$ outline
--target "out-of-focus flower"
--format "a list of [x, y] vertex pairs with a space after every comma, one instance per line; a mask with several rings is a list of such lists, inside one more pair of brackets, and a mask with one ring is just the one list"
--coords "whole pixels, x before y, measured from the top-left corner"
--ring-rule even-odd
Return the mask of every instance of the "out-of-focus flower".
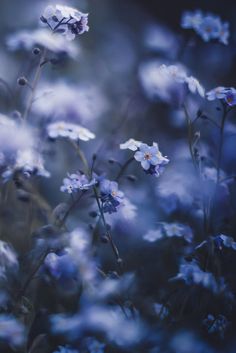
[[102, 90], [96, 83], [96, 85], [92, 82], [82, 82], [77, 85], [73, 84], [68, 84], [60, 80], [53, 84], [45, 83], [40, 87], [39, 86], [37, 97], [32, 108], [34, 113], [40, 118], [51, 119], [51, 121], [56, 121], [63, 120], [67, 122], [74, 122], [81, 121], [96, 120], [108, 111], [109, 107], [109, 103]]
[[105, 344], [100, 342], [94, 338], [90, 337], [86, 340], [86, 343], [89, 353], [104, 353], [104, 349], [106, 345]]
[[175, 237], [180, 237], [184, 238], [187, 242], [191, 242], [193, 238], [193, 234], [191, 228], [188, 226], [183, 224], [177, 223], [169, 223], [161, 222], [159, 226], [156, 230], [151, 230], [146, 233], [143, 238], [148, 241], [151, 242], [162, 239], [166, 237], [168, 238]]
[[117, 207], [123, 202], [124, 195], [125, 194], [118, 189], [118, 183], [116, 182], [105, 179], [100, 182], [100, 186], [101, 198], [103, 209], [104, 212], [112, 213], [117, 211]]
[[222, 100], [228, 105], [231, 106], [235, 106], [236, 104], [236, 89], [232, 87], [221, 87], [221, 86], [213, 89], [206, 93], [206, 96], [209, 101], [212, 101], [217, 99]]
[[65, 54], [72, 58], [76, 58], [78, 54], [78, 49], [72, 42], [68, 42], [65, 38], [58, 34], [52, 35], [45, 29], [39, 29], [31, 31], [27, 30], [23, 30], [11, 35], [7, 37], [7, 45], [9, 49], [14, 51], [23, 49], [24, 50], [31, 50], [35, 47], [39, 46], [40, 47], [45, 48], [52, 52], [56, 54]]
[[221, 291], [225, 290], [225, 286], [223, 278], [216, 279], [212, 273], [203, 271], [199, 266], [197, 262], [196, 261], [193, 261], [189, 262], [185, 262], [180, 265], [179, 272], [177, 276], [171, 279], [174, 280], [183, 280], [186, 284], [191, 285], [195, 284], [206, 288], [210, 290], [214, 293], [216, 294], [221, 292]]
[[60, 189], [62, 192], [66, 192], [70, 194], [79, 190], [87, 190], [96, 184], [96, 181], [93, 177], [93, 179], [89, 181], [89, 179], [83, 174], [79, 172], [72, 174], [68, 174], [68, 178], [64, 178], [63, 180], [63, 184], [60, 188]]
[[95, 135], [87, 129], [77, 124], [69, 123], [68, 123], [64, 121], [57, 121], [59, 122], [52, 123], [47, 126], [47, 131], [48, 135], [51, 139], [55, 139], [60, 137], [69, 139], [75, 141], [77, 140], [88, 141], [95, 138]]
[[154, 303], [154, 310], [156, 315], [162, 320], [164, 320], [169, 314], [169, 310], [165, 305], [158, 303]]
[[76, 38], [76, 36], [80, 35], [89, 30], [88, 23], [88, 14], [83, 13], [73, 8], [67, 6], [59, 5], [51, 6], [50, 4], [45, 10], [43, 14], [40, 19], [42, 23], [47, 25], [54, 33], [59, 33], [65, 35], [68, 40], [72, 40]]
[[208, 332], [211, 333], [219, 333], [222, 339], [224, 336], [226, 330], [229, 325], [229, 322], [225, 316], [220, 314], [216, 316], [209, 314], [206, 319], [203, 320], [203, 325], [206, 326]]
[[32, 150], [28, 149], [26, 150], [18, 151], [17, 153], [15, 167], [16, 170], [20, 170], [26, 176], [37, 175], [47, 177], [51, 176], [50, 175], [50, 173], [46, 170], [45, 169], [43, 163], [43, 159], [41, 155], [36, 151], [31, 149]]
[[121, 310], [116, 307], [101, 306], [95, 305], [91, 305], [84, 308], [80, 313], [73, 316], [67, 316], [62, 314], [51, 316], [52, 330], [55, 334], [63, 334], [71, 341], [79, 339], [83, 333], [88, 331], [96, 333], [96, 332], [103, 333], [107, 338], [109, 340], [120, 346], [131, 346], [140, 341], [145, 333], [145, 328], [139, 320], [129, 319], [126, 318]]
[[143, 142], [135, 140], [131, 138], [129, 140], [121, 144], [120, 145], [120, 149], [128, 149], [132, 151], [136, 151], [142, 143]]
[[148, 26], [145, 30], [144, 37], [144, 41], [147, 48], [152, 51], [167, 56], [165, 57], [175, 58], [178, 51], [180, 42], [179, 41], [177, 36], [168, 28], [162, 25], [158, 24], [153, 24]]
[[232, 248], [230, 249], [236, 250], [236, 243], [232, 237], [221, 234], [217, 236], [214, 239], [218, 248], [221, 250], [222, 249], [222, 245], [227, 248]]
[[16, 318], [10, 315], [2, 314], [0, 316], [0, 338], [2, 341], [14, 346], [20, 346], [24, 343], [25, 337], [24, 327], [22, 323], [15, 319]]
[[6, 278], [6, 275], [7, 271], [16, 271], [18, 268], [18, 261], [17, 256], [15, 252], [11, 246], [7, 243], [3, 241], [0, 240], [0, 277], [5, 278]]
[[49, 253], [46, 258], [44, 262], [44, 266], [46, 270], [50, 273], [50, 275], [59, 280], [61, 280], [69, 278], [76, 278], [77, 276], [77, 268], [76, 264], [73, 260], [73, 258], [70, 253], [70, 249], [66, 249], [60, 253], [56, 254], [57, 253]]
[[184, 67], [178, 63], [174, 65], [168, 65], [162, 64], [158, 61], [154, 61], [154, 60], [141, 65], [139, 73], [140, 80], [145, 92], [150, 99], [154, 100], [158, 98], [167, 103], [179, 107], [184, 101], [189, 90], [192, 93], [198, 93], [202, 97], [204, 97], [204, 88], [200, 84], [198, 80], [192, 76], [188, 76]]
[[223, 23], [219, 17], [211, 14], [204, 14], [198, 10], [192, 12], [188, 11], [183, 13], [181, 23], [182, 28], [188, 29], [192, 29], [206, 42], [216, 39], [220, 42], [226, 45], [228, 44], [229, 30], [229, 24], [226, 22]]
[[161, 154], [157, 144], [153, 142], [153, 146], [148, 146], [147, 144], [141, 143], [141, 144], [138, 149], [139, 150], [135, 152], [134, 157], [136, 161], [140, 162], [142, 167], [145, 171], [146, 173], [157, 176], [157, 177], [162, 173], [164, 169], [163, 167], [170, 162], [169, 161], [169, 160]]
[[187, 84], [190, 91], [191, 92], [195, 94], [196, 93], [197, 93], [202, 97], [206, 96], [205, 95], [205, 91], [204, 89], [197, 79], [192, 76], [188, 77], [187, 77], [185, 81], [186, 81]]

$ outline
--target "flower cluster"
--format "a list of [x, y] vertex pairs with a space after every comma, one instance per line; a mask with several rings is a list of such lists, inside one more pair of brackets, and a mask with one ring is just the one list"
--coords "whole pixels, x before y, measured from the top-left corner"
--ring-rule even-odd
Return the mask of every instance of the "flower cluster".
[[49, 124], [47, 127], [47, 131], [49, 138], [54, 139], [52, 140], [59, 138], [59, 137], [64, 138], [68, 138], [69, 140], [76, 141], [78, 140], [87, 141], [95, 138], [95, 135], [87, 129], [77, 124], [70, 123], [63, 121], [57, 121], [57, 122]]
[[63, 184], [60, 189], [62, 192], [66, 192], [70, 194], [75, 193], [73, 192], [78, 192], [78, 190], [82, 190], [84, 191], [89, 189], [95, 185], [97, 183], [96, 182], [95, 178], [94, 178], [90, 180], [86, 177], [86, 175], [79, 172], [71, 174], [68, 174], [68, 177], [63, 179]]
[[181, 24], [182, 28], [187, 29], [193, 29], [205, 42], [209, 42], [211, 40], [217, 40], [221, 43], [227, 45], [229, 36], [229, 22], [222, 22], [219, 17], [211, 14], [205, 14], [198, 10], [192, 12], [188, 11], [184, 13], [181, 20]]
[[68, 40], [72, 40], [76, 38], [76, 36], [80, 35], [89, 30], [88, 23], [88, 15], [81, 12], [76, 9], [66, 6], [58, 5], [53, 6], [48, 6], [45, 10], [43, 14], [40, 19], [41, 19], [42, 23], [47, 25], [54, 33], [60, 33], [64, 35]]

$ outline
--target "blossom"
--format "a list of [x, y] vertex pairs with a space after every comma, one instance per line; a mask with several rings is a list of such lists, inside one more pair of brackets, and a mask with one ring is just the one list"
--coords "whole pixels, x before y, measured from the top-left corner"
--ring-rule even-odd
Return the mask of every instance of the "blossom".
[[161, 222], [159, 226], [156, 230], [150, 230], [143, 236], [144, 240], [146, 240], [150, 242], [153, 242], [162, 239], [166, 237], [169, 238], [176, 237], [180, 237], [184, 238], [187, 242], [191, 242], [193, 238], [193, 234], [191, 229], [189, 226], [179, 223], [169, 223]]
[[220, 314], [216, 316], [209, 314], [206, 319], [203, 320], [203, 325], [206, 326], [207, 329], [209, 333], [219, 333], [221, 337], [222, 338], [223, 338], [226, 330], [229, 325], [229, 321], [227, 319], [224, 315]]
[[16, 320], [13, 316], [5, 314], [1, 314], [0, 317], [0, 338], [2, 341], [14, 346], [21, 346], [24, 342], [25, 338], [24, 333], [24, 327], [22, 323], [20, 321]]
[[104, 353], [104, 349], [106, 345], [91, 337], [90, 336], [87, 340], [87, 345], [89, 353]]
[[76, 278], [77, 274], [77, 267], [75, 262], [74, 262], [69, 249], [66, 249], [60, 253], [57, 254], [52, 252], [48, 254], [44, 262], [44, 266], [46, 270], [50, 273], [50, 275], [57, 279]]
[[79, 190], [87, 190], [96, 184], [96, 180], [94, 178], [89, 181], [89, 179], [83, 174], [79, 172], [72, 174], [68, 174], [68, 178], [64, 178], [63, 180], [63, 184], [60, 188], [60, 189], [62, 192], [66, 192], [70, 194]]
[[69, 83], [59, 80], [54, 83], [44, 83], [39, 86], [38, 93], [33, 105], [32, 110], [38, 117], [40, 119], [46, 119], [50, 118], [51, 122], [58, 121], [73, 122], [82, 121], [95, 120], [107, 112], [109, 107], [109, 103], [102, 89], [92, 81], [90, 82], [83, 81], [76, 84]]
[[226, 22], [222, 22], [219, 17], [212, 14], [204, 14], [198, 10], [192, 12], [188, 11], [184, 12], [182, 16], [181, 23], [181, 27], [187, 29], [192, 29], [206, 42], [210, 42], [208, 41], [216, 39], [221, 43], [228, 45], [229, 29], [229, 24]]
[[52, 123], [47, 126], [47, 131], [48, 135], [51, 139], [55, 139], [60, 137], [65, 138], [67, 138], [74, 141], [77, 140], [87, 141], [95, 138], [95, 135], [87, 129], [77, 124], [69, 123], [68, 123], [64, 121], [57, 121], [59, 122]]
[[132, 151], [136, 151], [142, 143], [141, 141], [138, 141], [132, 138], [131, 138], [125, 142], [121, 144], [120, 145], [120, 149], [128, 149]]
[[223, 234], [217, 235], [214, 239], [216, 243], [218, 248], [221, 249], [222, 249], [222, 245], [227, 248], [232, 248], [230, 249], [236, 250], [236, 244], [235, 240], [231, 237], [227, 236]]
[[231, 106], [235, 106], [236, 104], [236, 89], [232, 87], [224, 87], [220, 86], [213, 89], [206, 93], [206, 96], [209, 101], [212, 101], [217, 99], [222, 100], [228, 105]]
[[161, 173], [163, 170], [163, 166], [167, 164], [168, 164], [169, 160], [161, 154], [157, 144], [153, 142], [153, 146], [148, 146], [147, 144], [143, 143], [139, 146], [139, 150], [135, 152], [134, 157], [136, 161], [140, 162], [143, 169], [148, 173], [154, 175], [158, 177]]
[[122, 202], [125, 194], [118, 189], [118, 183], [116, 182], [105, 179], [100, 182], [101, 202], [102, 200], [103, 210], [105, 212], [112, 213], [117, 211], [117, 208]]
[[12, 247], [7, 243], [1, 240], [0, 241], [0, 278], [1, 276], [4, 280], [6, 277], [6, 272], [9, 271], [14, 271], [14, 272], [18, 270], [18, 259], [16, 254]]
[[204, 89], [197, 79], [192, 76], [185, 78], [185, 81], [187, 84], [190, 91], [191, 92], [195, 94], [196, 93], [197, 93], [202, 97], [206, 96], [205, 95], [205, 91]]
[[212, 273], [203, 271], [199, 266], [197, 262], [197, 261], [194, 260], [190, 262], [183, 262], [180, 266], [179, 272], [177, 276], [171, 279], [174, 280], [183, 280], [186, 284], [190, 285], [194, 284], [199, 285], [210, 290], [214, 293], [218, 293], [225, 289], [225, 286], [223, 278], [219, 278], [219, 280], [216, 279]]
[[218, 99], [223, 99], [225, 96], [225, 92], [226, 88], [222, 86], [218, 86], [220, 87], [217, 87], [213, 89], [206, 93], [206, 96], [209, 101], [212, 101]]
[[80, 35], [89, 30], [88, 23], [88, 14], [83, 13], [73, 8], [66, 6], [60, 5], [50, 6], [45, 9], [43, 14], [40, 19], [42, 23], [48, 25], [51, 30], [55, 33], [60, 33], [66, 36], [67, 40], [73, 40], [76, 36]]
[[60, 55], [67, 55], [72, 58], [76, 58], [78, 53], [78, 49], [72, 42], [68, 42], [64, 37], [56, 33], [52, 36], [46, 29], [42, 29], [30, 30], [22, 30], [14, 34], [9, 35], [6, 42], [9, 49], [14, 51], [22, 49], [27, 51], [31, 50], [35, 47], [40, 47], [48, 49], [51, 52]]

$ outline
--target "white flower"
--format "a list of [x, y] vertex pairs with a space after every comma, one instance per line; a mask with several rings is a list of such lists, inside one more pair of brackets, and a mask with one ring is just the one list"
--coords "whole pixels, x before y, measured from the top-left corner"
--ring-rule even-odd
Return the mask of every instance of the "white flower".
[[47, 132], [49, 137], [53, 139], [59, 138], [60, 137], [67, 138], [71, 140], [80, 140], [87, 141], [95, 138], [95, 135], [87, 129], [76, 124], [64, 122], [65, 121], [60, 121], [58, 122], [52, 123], [47, 126]]
[[188, 77], [187, 77], [185, 81], [187, 84], [190, 91], [191, 92], [195, 94], [196, 93], [197, 93], [202, 97], [206, 96], [205, 95], [205, 91], [203, 87], [201, 85], [197, 79], [192, 76]]
[[22, 150], [17, 152], [15, 167], [15, 169], [20, 170], [22, 170], [25, 175], [28, 176], [34, 174], [46, 177], [50, 177], [50, 173], [46, 170], [45, 169], [43, 163], [43, 159], [41, 155], [39, 153], [32, 149], [25, 149], [27, 150]]
[[7, 37], [7, 45], [9, 49], [14, 51], [19, 49], [30, 50], [37, 46], [46, 48], [50, 51], [56, 54], [66, 54], [72, 58], [76, 58], [78, 53], [78, 47], [73, 44], [72, 42], [68, 42], [64, 37], [56, 33], [52, 36], [50, 32], [45, 29], [39, 29], [35, 30], [23, 30], [16, 33]]
[[136, 151], [142, 143], [141, 141], [133, 140], [135, 139], [131, 138], [130, 139], [122, 144], [120, 144], [120, 149], [128, 149], [132, 151]]

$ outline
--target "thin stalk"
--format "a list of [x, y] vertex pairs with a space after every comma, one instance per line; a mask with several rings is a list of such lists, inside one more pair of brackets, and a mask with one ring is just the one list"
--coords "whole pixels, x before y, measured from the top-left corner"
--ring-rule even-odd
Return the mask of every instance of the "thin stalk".
[[42, 64], [45, 60], [46, 52], [46, 48], [44, 48], [41, 56], [36, 69], [32, 84], [31, 85], [31, 93], [28, 101], [24, 112], [23, 115], [23, 120], [26, 121], [30, 113], [35, 96], [35, 92], [41, 75]]

